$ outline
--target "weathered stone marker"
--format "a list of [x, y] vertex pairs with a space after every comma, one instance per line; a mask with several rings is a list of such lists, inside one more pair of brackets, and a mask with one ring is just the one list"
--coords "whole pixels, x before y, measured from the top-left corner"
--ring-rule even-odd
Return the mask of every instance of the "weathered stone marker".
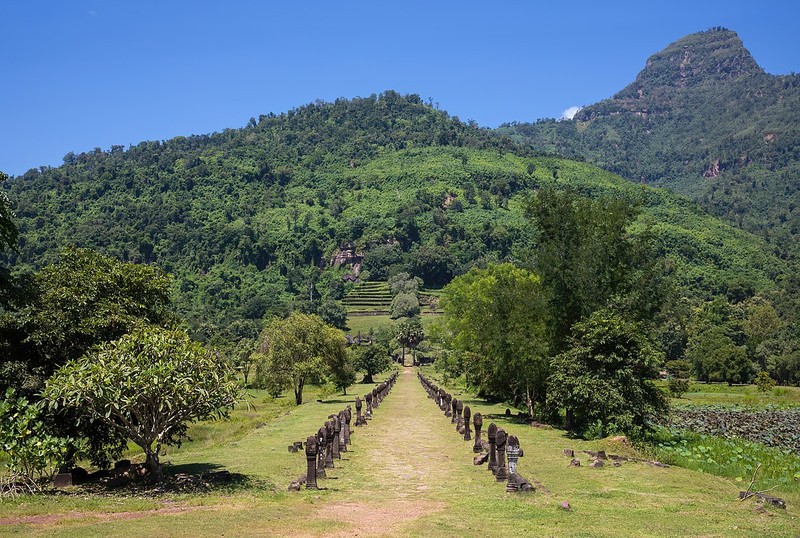
[[473, 453], [480, 453], [482, 450], [481, 435], [481, 431], [483, 423], [483, 419], [481, 413], [476, 413], [473, 418], [473, 423], [475, 430], [475, 442], [473, 446]]
[[365, 424], [366, 424], [366, 420], [371, 420], [372, 418], [372, 394], [368, 392], [365, 396], [366, 404], [365, 420]]
[[347, 449], [345, 437], [345, 415], [344, 411], [340, 411], [337, 417], [339, 425], [338, 444], [339, 442], [339, 452], [347, 452]]
[[472, 439], [471, 434], [471, 428], [470, 424], [471, 416], [471, 410], [469, 406], [465, 406], [463, 412], [463, 437], [464, 441], [468, 441]]
[[453, 416], [451, 410], [452, 405], [453, 401], [452, 395], [446, 392], [445, 397], [445, 416], [449, 418]]
[[508, 477], [505, 454], [507, 438], [506, 433], [503, 429], [498, 429], [496, 433], [497, 470], [495, 474], [497, 481], [505, 481]]
[[362, 414], [362, 402], [361, 398], [357, 396], [355, 401], [356, 413], [356, 418], [355, 427], [359, 427], [366, 424], [366, 421]]
[[352, 418], [352, 411], [349, 405], [344, 409], [345, 425], [345, 441], [346, 445], [350, 445], [351, 443], [350, 439], [351, 433], [350, 423]]
[[340, 444], [339, 440], [341, 428], [338, 415], [331, 415], [331, 420], [333, 428], [333, 435], [331, 440], [333, 448], [333, 457], [341, 460], [340, 449]]
[[328, 421], [325, 423], [326, 433], [326, 457], [325, 468], [334, 468], [333, 457], [333, 452], [334, 427], [332, 421]]
[[309, 436], [306, 441], [306, 445], [305, 449], [307, 461], [306, 489], [318, 489], [316, 472], [317, 470], [318, 442], [317, 438], [314, 436]]
[[462, 415], [463, 415], [464, 406], [463, 401], [459, 400], [456, 407], [456, 412], [457, 416], [456, 419], [456, 431], [463, 434], [464, 420]]
[[456, 398], [452, 398], [450, 403], [451, 407], [451, 423], [457, 424], [458, 421], [457, 408], [459, 402]]
[[506, 492], [516, 492], [520, 490], [516, 481], [517, 468], [517, 464], [521, 451], [519, 446], [519, 442], [516, 436], [512, 435], [508, 437], [506, 452], [508, 460], [508, 481], [506, 485]]
[[317, 431], [318, 446], [317, 469], [316, 474], [318, 478], [326, 478], [326, 474], [325, 470], [326, 464], [326, 445], [327, 431], [324, 426]]
[[488, 467], [490, 471], [494, 474], [496, 474], [497, 467], [496, 448], [496, 439], [497, 427], [494, 423], [490, 423], [487, 432], [489, 443], [490, 448], [489, 453], [489, 460]]

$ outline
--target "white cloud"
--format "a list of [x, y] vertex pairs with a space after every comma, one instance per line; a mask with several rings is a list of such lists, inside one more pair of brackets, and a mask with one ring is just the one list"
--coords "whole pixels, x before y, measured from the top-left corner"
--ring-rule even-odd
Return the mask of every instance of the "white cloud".
[[565, 120], [569, 120], [573, 119], [577, 112], [581, 110], [584, 107], [575, 106], [571, 106], [563, 111], [562, 116], [558, 119]]

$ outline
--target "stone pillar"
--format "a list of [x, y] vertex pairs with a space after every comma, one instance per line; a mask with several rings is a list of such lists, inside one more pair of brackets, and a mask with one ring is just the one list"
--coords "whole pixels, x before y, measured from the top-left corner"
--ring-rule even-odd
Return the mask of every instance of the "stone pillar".
[[325, 468], [334, 468], [333, 457], [333, 447], [334, 429], [333, 424], [330, 420], [325, 423], [326, 433], [326, 457]]
[[318, 478], [326, 478], [325, 468], [326, 466], [326, 443], [327, 431], [324, 426], [317, 431], [318, 448], [317, 467], [316, 474]]
[[508, 437], [506, 452], [508, 460], [508, 481], [506, 487], [506, 492], [515, 492], [519, 491], [519, 487], [517, 477], [517, 464], [521, 451], [517, 437], [513, 435]]
[[368, 392], [365, 396], [366, 404], [366, 409], [365, 420], [371, 420], [372, 418], [372, 394]]
[[483, 419], [481, 413], [476, 413], [473, 418], [473, 424], [475, 428], [475, 442], [473, 446], [473, 453], [478, 453], [482, 452], [481, 433], [483, 423]]
[[344, 411], [340, 411], [338, 418], [340, 429], [338, 438], [339, 444], [339, 452], [347, 452], [347, 449], [345, 437], [345, 430], [346, 424], [345, 419], [345, 415]]
[[445, 416], [449, 418], [453, 416], [452, 413], [451, 409], [452, 405], [451, 406], [452, 402], [453, 399], [451, 394], [447, 393], [445, 395]]
[[376, 388], [373, 388], [372, 393], [371, 391], [372, 399], [372, 408], [373, 410], [379, 407], [379, 401], [378, 392]]
[[341, 428], [338, 415], [331, 415], [333, 430], [332, 444], [333, 448], [333, 457], [341, 460], [340, 449], [340, 444], [339, 440]]
[[451, 423], [457, 424], [458, 419], [457, 412], [458, 401], [456, 398], [452, 398], [451, 403], [450, 401], [451, 409]]
[[469, 406], [465, 406], [463, 410], [463, 417], [462, 426], [464, 429], [463, 433], [463, 437], [464, 441], [468, 441], [472, 439], [471, 434], [471, 428], [470, 423], [471, 415], [471, 411]]
[[344, 409], [345, 423], [345, 441], [346, 445], [350, 445], [351, 443], [350, 439], [351, 433], [350, 423], [352, 418], [352, 411], [349, 405]]
[[355, 401], [356, 413], [356, 419], [355, 426], [357, 427], [361, 426], [365, 424], [365, 420], [362, 414], [362, 402], [361, 398], [357, 396]]
[[494, 423], [490, 423], [487, 432], [487, 434], [490, 448], [489, 455], [490, 453], [488, 467], [490, 471], [494, 474], [496, 473], [497, 462], [496, 453], [496, 439], [497, 427]]
[[503, 429], [498, 429], [496, 433], [497, 468], [497, 470], [495, 474], [497, 481], [505, 481], [508, 477], [505, 454], [507, 438], [506, 433]]
[[464, 420], [462, 414], [463, 414], [464, 406], [463, 401], [459, 400], [456, 406], [456, 431], [461, 433], [464, 424]]
[[306, 489], [318, 489], [316, 473], [317, 467], [318, 441], [315, 436], [309, 436], [306, 441], [306, 445], [305, 449], [307, 460]]

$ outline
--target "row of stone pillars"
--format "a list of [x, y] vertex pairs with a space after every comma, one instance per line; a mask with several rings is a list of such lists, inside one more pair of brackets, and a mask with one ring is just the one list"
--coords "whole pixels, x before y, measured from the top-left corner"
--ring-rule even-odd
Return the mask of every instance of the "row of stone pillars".
[[[350, 426], [353, 415], [351, 405], [347, 406], [337, 414], [330, 414], [328, 419], [315, 435], [309, 436], [306, 440], [305, 451], [307, 462], [307, 471], [305, 477], [306, 489], [319, 489], [318, 479], [327, 477], [326, 469], [334, 468], [334, 460], [341, 459], [341, 454], [348, 451], [352, 433]], [[363, 397], [355, 397], [355, 427], [366, 426], [373, 416], [374, 411], [388, 394], [395, 383], [398, 374], [394, 373], [387, 381], [381, 383], [370, 392]], [[298, 489], [303, 479], [302, 477], [290, 485], [290, 489]], [[366, 411], [362, 413], [363, 406], [366, 401]]]
[[533, 491], [534, 487], [517, 472], [518, 459], [524, 455], [516, 436], [508, 435], [504, 429], [498, 428], [494, 423], [490, 423], [485, 433], [489, 441], [482, 439], [483, 417], [479, 412], [472, 415], [470, 407], [437, 386], [425, 376], [418, 372], [418, 378], [431, 399], [433, 399], [446, 416], [451, 419], [451, 424], [455, 424], [455, 429], [465, 442], [473, 440], [470, 419], [474, 428], [474, 442], [472, 447], [473, 453], [478, 454], [473, 460], [474, 465], [480, 465], [488, 461], [488, 468], [494, 475], [497, 482], [506, 482], [506, 492]]

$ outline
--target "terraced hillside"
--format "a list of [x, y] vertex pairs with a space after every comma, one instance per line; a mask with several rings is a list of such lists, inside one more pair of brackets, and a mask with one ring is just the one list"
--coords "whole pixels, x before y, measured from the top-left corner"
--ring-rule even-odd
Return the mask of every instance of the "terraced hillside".
[[392, 298], [387, 283], [378, 281], [379, 282], [361, 282], [356, 285], [351, 292], [347, 294], [343, 300], [343, 304], [346, 306], [349, 315], [366, 315], [382, 313], [382, 314], [389, 313]]

